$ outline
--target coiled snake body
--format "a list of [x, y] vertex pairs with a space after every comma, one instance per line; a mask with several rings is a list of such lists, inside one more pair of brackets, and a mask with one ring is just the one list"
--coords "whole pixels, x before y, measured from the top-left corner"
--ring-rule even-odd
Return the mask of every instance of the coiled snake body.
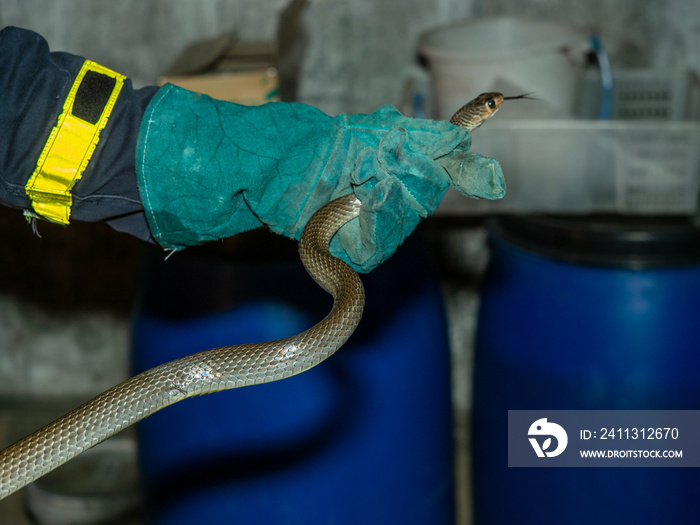
[[[321, 322], [300, 334], [277, 341], [221, 347], [194, 354], [159, 366], [142, 373], [112, 388], [37, 431], [0, 452], [0, 500], [97, 444], [155, 412], [186, 398], [218, 391], [279, 380], [305, 371], [327, 358], [345, 343], [358, 325], [364, 306], [364, 290], [358, 275], [349, 265], [331, 256], [328, 248], [331, 238], [342, 225], [358, 216], [361, 203], [352, 193], [333, 201], [319, 210], [304, 228], [299, 245], [300, 256], [308, 272], [318, 284], [334, 297], [333, 309]], [[459, 110], [451, 119], [452, 123], [472, 130], [495, 113], [505, 99], [500, 93], [488, 93], [479, 96]]]

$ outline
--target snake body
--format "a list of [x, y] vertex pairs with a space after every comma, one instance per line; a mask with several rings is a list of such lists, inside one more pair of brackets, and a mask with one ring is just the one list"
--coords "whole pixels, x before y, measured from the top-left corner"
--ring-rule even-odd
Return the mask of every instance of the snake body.
[[[112, 388], [0, 452], [0, 499], [6, 497], [90, 448], [159, 410], [187, 398], [218, 391], [280, 380], [306, 371], [331, 355], [345, 343], [359, 323], [364, 306], [364, 290], [358, 275], [349, 265], [329, 255], [329, 241], [341, 226], [359, 215], [360, 202], [352, 193], [331, 202], [316, 212], [304, 229], [299, 244], [300, 257], [308, 272], [321, 287], [334, 297], [333, 309], [322, 321], [300, 334], [276, 341], [220, 347], [181, 358], [143, 372]], [[488, 93], [479, 96], [459, 110], [451, 119], [452, 123], [472, 130], [495, 113], [505, 99], [500, 93]]]

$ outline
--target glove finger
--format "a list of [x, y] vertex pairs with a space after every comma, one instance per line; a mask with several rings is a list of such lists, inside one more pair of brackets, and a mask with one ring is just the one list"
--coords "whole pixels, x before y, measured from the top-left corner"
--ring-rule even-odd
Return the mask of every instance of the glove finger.
[[358, 271], [369, 272], [392, 255], [405, 238], [402, 233], [404, 222], [404, 211], [401, 185], [394, 179], [387, 178], [376, 183], [366, 198], [362, 202], [359, 216], [357, 221], [351, 221], [342, 227], [331, 242], [331, 254], [347, 261]]
[[471, 198], [500, 199], [506, 194], [506, 183], [500, 164], [494, 159], [465, 151], [459, 151], [453, 154], [446, 156], [437, 160], [438, 164], [444, 167], [450, 177], [452, 184], [461, 194]]
[[363, 201], [368, 198], [375, 185], [380, 181], [390, 177], [386, 170], [381, 164], [377, 150], [371, 147], [366, 147], [360, 152], [355, 161], [350, 178], [351, 186], [360, 200]]
[[380, 143], [378, 153], [380, 165], [400, 182], [403, 187], [406, 204], [421, 217], [426, 217], [434, 211], [447, 190], [449, 186], [449, 179], [441, 165], [421, 152], [419, 148], [417, 152], [406, 130], [396, 128], [389, 131]]
[[370, 134], [382, 133], [398, 128], [406, 131], [415, 149], [432, 158], [437, 158], [450, 153], [455, 148], [460, 145], [469, 149], [471, 142], [471, 133], [465, 128], [454, 125], [447, 121], [405, 117], [393, 106], [385, 105], [370, 114], [356, 115], [342, 115], [344, 127], [352, 128], [353, 135], [364, 131]]

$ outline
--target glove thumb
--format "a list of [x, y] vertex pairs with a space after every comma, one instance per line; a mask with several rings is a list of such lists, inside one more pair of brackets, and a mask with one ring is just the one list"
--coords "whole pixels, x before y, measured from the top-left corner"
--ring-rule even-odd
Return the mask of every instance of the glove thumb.
[[495, 200], [504, 197], [506, 190], [506, 182], [501, 166], [495, 159], [466, 151], [457, 151], [436, 160], [448, 172], [453, 187], [463, 195], [470, 198]]

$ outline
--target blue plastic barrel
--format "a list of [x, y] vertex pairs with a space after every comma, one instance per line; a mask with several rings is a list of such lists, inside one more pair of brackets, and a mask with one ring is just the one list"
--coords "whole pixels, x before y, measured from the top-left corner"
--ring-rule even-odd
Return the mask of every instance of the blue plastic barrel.
[[475, 353], [473, 432], [473, 475], [476, 525], [501, 523], [542, 524], [700, 523], [700, 470], [689, 468], [507, 468], [507, 411], [523, 409], [700, 409], [700, 235], [685, 219], [591, 219], [511, 217], [494, 222], [491, 229], [492, 256], [483, 284]]
[[[422, 242], [409, 242], [392, 260], [363, 278], [368, 302], [360, 326], [347, 345], [321, 365], [298, 376], [266, 385], [248, 387], [183, 401], [148, 418], [138, 425], [141, 474], [151, 524], [235, 523], [355, 525], [359, 523], [454, 524], [454, 493], [449, 361], [442, 299]], [[193, 249], [191, 254], [176, 255], [164, 262], [160, 253], [150, 260], [133, 329], [133, 358], [137, 372], [183, 355], [217, 346], [274, 339], [297, 333], [318, 321], [329, 311], [332, 301], [306, 274], [293, 252], [285, 262], [270, 258], [246, 262], [238, 250], [229, 258]], [[280, 244], [269, 236], [242, 251], [249, 254]]]

